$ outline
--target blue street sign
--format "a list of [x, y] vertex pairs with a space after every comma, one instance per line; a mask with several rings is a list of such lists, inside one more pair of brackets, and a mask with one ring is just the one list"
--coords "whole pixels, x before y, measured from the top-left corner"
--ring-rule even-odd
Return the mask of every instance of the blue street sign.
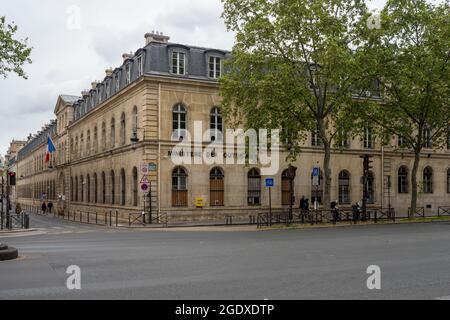
[[270, 188], [274, 187], [274, 179], [272, 178], [268, 178], [265, 180], [266, 186], [266, 187]]
[[319, 177], [320, 173], [320, 168], [316, 167], [314, 167], [313, 170], [313, 177]]

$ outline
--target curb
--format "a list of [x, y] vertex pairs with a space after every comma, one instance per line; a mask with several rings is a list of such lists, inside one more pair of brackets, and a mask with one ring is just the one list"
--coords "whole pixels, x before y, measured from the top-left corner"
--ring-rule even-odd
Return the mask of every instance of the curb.
[[31, 228], [29, 229], [24, 230], [22, 229], [12, 230], [8, 230], [0, 231], [0, 235], [5, 234], [12, 234], [25, 233], [38, 231], [37, 229]]

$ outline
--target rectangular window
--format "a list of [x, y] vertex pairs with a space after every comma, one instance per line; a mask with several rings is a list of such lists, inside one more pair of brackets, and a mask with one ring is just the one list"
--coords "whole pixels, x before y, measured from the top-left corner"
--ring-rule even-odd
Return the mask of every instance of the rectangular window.
[[403, 148], [405, 144], [404, 137], [401, 135], [399, 135], [398, 138], [398, 146], [399, 148]]
[[129, 62], [126, 66], [126, 76], [127, 76], [126, 80], [126, 84], [129, 85], [131, 82], [131, 65]]
[[313, 132], [312, 134], [311, 145], [314, 147], [322, 147], [323, 145], [322, 139], [320, 138], [318, 133], [317, 132]]
[[221, 60], [223, 60], [219, 57], [210, 57], [209, 60], [209, 77], [212, 78], [216, 79], [220, 78], [221, 74]]
[[179, 52], [173, 52], [172, 55], [172, 71], [174, 74], [181, 75], [185, 75], [185, 53]]
[[144, 66], [143, 64], [144, 60], [142, 55], [140, 56], [139, 56], [137, 60], [138, 68], [138, 77], [142, 76], [144, 72]]
[[373, 133], [373, 129], [371, 127], [367, 127], [365, 130], [364, 139], [364, 148], [367, 149], [373, 149], [374, 147]]

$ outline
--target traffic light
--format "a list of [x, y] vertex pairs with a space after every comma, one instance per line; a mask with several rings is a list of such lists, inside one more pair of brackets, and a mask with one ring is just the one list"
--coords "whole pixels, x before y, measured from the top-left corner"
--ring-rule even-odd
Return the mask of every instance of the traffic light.
[[364, 166], [364, 176], [367, 177], [369, 173], [369, 171], [373, 169], [373, 161], [369, 155], [366, 155], [362, 157], [364, 161], [363, 168]]
[[9, 185], [11, 186], [15, 186], [16, 184], [16, 173], [14, 172], [9, 172]]

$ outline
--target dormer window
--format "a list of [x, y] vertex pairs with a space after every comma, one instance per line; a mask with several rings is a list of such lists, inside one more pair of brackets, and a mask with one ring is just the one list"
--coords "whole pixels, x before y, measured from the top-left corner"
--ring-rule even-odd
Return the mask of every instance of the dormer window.
[[119, 73], [116, 73], [115, 76], [115, 90], [117, 93], [120, 89], [120, 77]]
[[221, 68], [222, 60], [220, 57], [212, 56], [209, 59], [209, 77], [215, 79], [216, 79], [220, 78], [221, 74]]
[[126, 64], [126, 83], [128, 86], [131, 82], [131, 63], [127, 63], [129, 64]]
[[106, 81], [105, 85], [106, 95], [107, 100], [110, 96], [110, 84], [109, 79], [108, 81]]
[[175, 50], [172, 54], [172, 73], [179, 75], [185, 75], [186, 60], [185, 53], [181, 52], [177, 52]]
[[138, 77], [142, 76], [144, 72], [144, 64], [143, 64], [144, 62], [143, 55], [140, 55], [137, 60], [138, 68]]

